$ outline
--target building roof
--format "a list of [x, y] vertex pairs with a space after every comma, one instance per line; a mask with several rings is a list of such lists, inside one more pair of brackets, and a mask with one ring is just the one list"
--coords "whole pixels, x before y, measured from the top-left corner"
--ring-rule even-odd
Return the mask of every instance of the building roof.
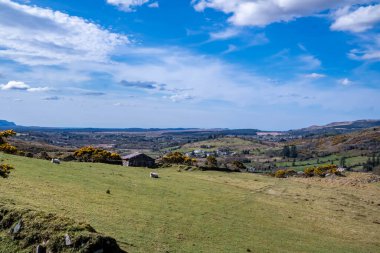
[[129, 155], [127, 155], [122, 157], [123, 160], [127, 160], [138, 156], [142, 155], [149, 158], [154, 160], [154, 159], [150, 157], [143, 153], [135, 152], [137, 153], [133, 153]]

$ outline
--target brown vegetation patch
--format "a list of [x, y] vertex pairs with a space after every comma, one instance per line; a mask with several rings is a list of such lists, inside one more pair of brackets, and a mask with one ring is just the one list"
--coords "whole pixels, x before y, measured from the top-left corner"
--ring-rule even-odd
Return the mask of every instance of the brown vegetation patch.
[[304, 178], [294, 178], [294, 180], [304, 182], [306, 183], [315, 182], [332, 185], [341, 186], [345, 186], [362, 187], [368, 184], [373, 183], [380, 182], [380, 176], [375, 175], [370, 173], [362, 173], [356, 172], [358, 173], [348, 173], [347, 172], [346, 177], [342, 177], [333, 175], [328, 177], [322, 178], [318, 177]]

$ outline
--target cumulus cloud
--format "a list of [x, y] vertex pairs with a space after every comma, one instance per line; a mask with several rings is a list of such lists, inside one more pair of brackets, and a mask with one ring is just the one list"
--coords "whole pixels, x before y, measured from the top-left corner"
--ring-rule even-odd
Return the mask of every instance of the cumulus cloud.
[[193, 0], [192, 2], [196, 11], [202, 11], [209, 7], [223, 12], [227, 14], [231, 14], [229, 21], [234, 24], [240, 26], [265, 26], [272, 23], [279, 22], [287, 22], [301, 17], [314, 15], [322, 12], [323, 11], [333, 11], [339, 8], [356, 4], [362, 4], [375, 2], [379, 1], [363, 0], [284, 0], [268, 0], [264, 1], [254, 0]]
[[380, 4], [376, 5], [362, 6], [353, 11], [350, 11], [350, 8], [344, 8], [336, 12], [337, 13], [337, 17], [335, 21], [331, 26], [332, 30], [344, 31], [357, 32], [363, 32], [372, 28], [378, 23], [380, 22]]
[[23, 82], [19, 81], [10, 81], [6, 84], [0, 85], [1, 89], [4, 90], [27, 90], [31, 87]]
[[47, 87], [34, 87], [36, 88], [31, 87], [25, 83], [21, 81], [10, 81], [6, 84], [4, 84], [0, 85], [0, 89], [3, 90], [17, 90], [21, 91], [38, 92], [48, 91], [51, 89]]
[[129, 42], [126, 36], [114, 33], [102, 28], [101, 27], [82, 18], [68, 15], [64, 13], [44, 8], [20, 4], [9, 0], [0, 0], [0, 48], [0, 57], [7, 58], [28, 65], [47, 65], [65, 63], [70, 63], [74, 61], [91, 61], [102, 62], [107, 61], [110, 53], [118, 46], [125, 44]]
[[148, 4], [148, 7], [153, 8], [158, 8], [159, 6], [158, 2], [152, 2], [149, 0], [107, 0], [107, 3], [118, 7], [119, 9], [123, 11], [130, 12], [134, 11], [134, 8], [140, 6], [145, 5], [143, 4]]

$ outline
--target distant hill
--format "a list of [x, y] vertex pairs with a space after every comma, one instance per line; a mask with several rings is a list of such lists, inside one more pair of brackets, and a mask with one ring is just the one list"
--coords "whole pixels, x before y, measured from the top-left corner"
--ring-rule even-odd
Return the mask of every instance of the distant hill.
[[11, 122], [4, 120], [0, 120], [0, 127], [13, 127], [17, 125], [13, 122]]
[[335, 122], [326, 125], [318, 126], [311, 126], [309, 127], [296, 130], [292, 130], [288, 131], [290, 134], [295, 135], [301, 135], [305, 136], [310, 135], [319, 135], [323, 134], [328, 135], [332, 135], [352, 132], [373, 127], [377, 127], [380, 126], [380, 120], [356, 120], [358, 121]]
[[354, 131], [347, 133], [332, 136], [328, 136], [324, 137], [319, 136], [315, 138], [304, 138], [295, 140], [290, 143], [296, 145], [301, 148], [303, 153], [327, 154], [340, 153], [356, 153], [357, 155], [364, 154], [369, 154], [380, 151], [380, 127], [373, 127], [362, 130]]

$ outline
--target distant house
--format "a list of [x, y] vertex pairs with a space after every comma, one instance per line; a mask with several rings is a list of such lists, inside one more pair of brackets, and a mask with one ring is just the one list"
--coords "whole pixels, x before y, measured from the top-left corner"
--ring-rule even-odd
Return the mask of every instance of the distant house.
[[122, 157], [123, 165], [123, 166], [140, 167], [148, 167], [150, 168], [155, 167], [155, 159], [152, 158], [142, 153], [135, 153], [130, 155], [124, 156]]

